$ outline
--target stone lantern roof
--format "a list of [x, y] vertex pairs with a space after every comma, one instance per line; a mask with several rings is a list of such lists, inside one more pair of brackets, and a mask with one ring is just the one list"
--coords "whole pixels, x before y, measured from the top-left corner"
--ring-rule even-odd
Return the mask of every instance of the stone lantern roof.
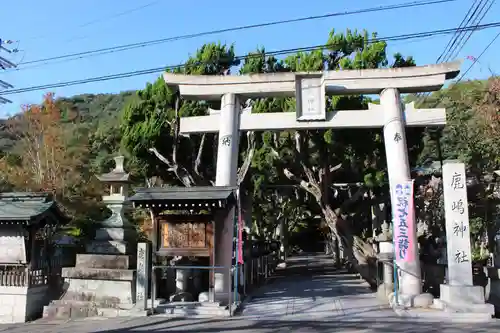
[[111, 172], [95, 176], [101, 181], [107, 183], [128, 183], [131, 181], [129, 180], [130, 174], [124, 171], [124, 156], [118, 156], [114, 158], [115, 163], [115, 167]]

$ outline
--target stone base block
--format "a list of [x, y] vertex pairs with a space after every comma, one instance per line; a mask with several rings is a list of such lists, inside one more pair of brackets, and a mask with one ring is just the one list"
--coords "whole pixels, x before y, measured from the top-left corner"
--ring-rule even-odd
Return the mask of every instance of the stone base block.
[[285, 269], [287, 266], [287, 265], [286, 261], [282, 261], [284, 262], [280, 262], [277, 266], [277, 268], [281, 269]]
[[211, 301], [210, 298], [210, 293], [206, 291], [202, 292], [198, 295], [198, 301], [201, 302], [207, 302]]
[[93, 254], [130, 254], [135, 253], [135, 247], [128, 243], [124, 241], [93, 241], [86, 245], [86, 252]]
[[95, 240], [100, 241], [106, 241], [110, 240], [115, 241], [120, 241], [129, 240], [136, 237], [137, 233], [136, 233], [135, 229], [125, 229], [121, 227], [115, 227], [117, 228], [109, 227], [104, 228], [100, 228], [96, 230]]
[[394, 285], [392, 284], [382, 284], [378, 286], [376, 295], [379, 300], [383, 302], [387, 302], [389, 299], [389, 295], [394, 292]]
[[484, 288], [480, 286], [460, 286], [440, 285], [441, 296], [440, 299], [434, 301], [434, 306], [447, 312], [457, 313], [476, 313], [487, 314], [493, 316], [495, 312], [493, 304], [485, 304]]
[[105, 280], [83, 279], [67, 279], [68, 284], [68, 288], [62, 300], [63, 301], [87, 301], [96, 303], [100, 307], [117, 307], [121, 304], [131, 304], [135, 302], [135, 281]]
[[441, 284], [440, 287], [440, 298], [441, 300], [451, 304], [461, 303], [476, 304], [485, 304], [484, 288], [480, 286], [456, 286]]
[[170, 302], [192, 302], [193, 300], [193, 295], [187, 292], [179, 292], [170, 296]]
[[120, 255], [88, 254], [77, 254], [76, 259], [76, 265], [75, 267], [80, 269], [85, 268], [93, 268], [116, 269], [121, 269], [128, 270], [130, 263], [130, 259], [128, 255]]
[[396, 299], [395, 293], [391, 292], [388, 296], [389, 303], [392, 307], [413, 308], [428, 308], [432, 306], [434, 298], [431, 294], [425, 293], [417, 295], [412, 295], [398, 294]]
[[433, 308], [441, 310], [445, 312], [451, 313], [476, 314], [485, 314], [491, 318], [495, 313], [494, 305], [488, 303], [482, 304], [469, 304], [465, 303], [457, 304], [451, 304], [440, 299], [435, 299], [433, 304]]
[[413, 307], [420, 308], [428, 308], [432, 306], [433, 305], [434, 297], [432, 294], [428, 293], [424, 293], [419, 295], [418, 295], [413, 298]]

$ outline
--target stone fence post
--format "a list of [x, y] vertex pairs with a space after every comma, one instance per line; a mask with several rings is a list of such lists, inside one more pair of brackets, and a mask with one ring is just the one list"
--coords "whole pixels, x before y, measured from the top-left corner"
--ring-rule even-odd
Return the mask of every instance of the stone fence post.
[[[138, 243], [137, 248], [137, 261], [136, 284], [136, 306], [142, 310], [146, 310], [148, 307], [148, 283], [150, 279], [150, 268], [149, 247], [149, 243]], [[152, 304], [152, 308], [154, 308], [154, 304]]]

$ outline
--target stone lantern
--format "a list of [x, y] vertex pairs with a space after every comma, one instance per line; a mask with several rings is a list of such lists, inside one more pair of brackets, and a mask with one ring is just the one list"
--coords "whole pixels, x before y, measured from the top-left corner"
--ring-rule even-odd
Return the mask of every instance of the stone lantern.
[[135, 239], [136, 233], [134, 226], [128, 221], [124, 214], [124, 207], [128, 197], [129, 183], [129, 174], [124, 171], [124, 156], [118, 156], [114, 158], [115, 162], [115, 167], [111, 172], [95, 176], [108, 187], [108, 193], [101, 198], [111, 212], [111, 216], [105, 220], [99, 223], [100, 227], [96, 230], [95, 239], [92, 245], [92, 252], [110, 253], [123, 254], [135, 251], [128, 246], [132, 244]]
[[46, 309], [44, 317], [64, 318], [102, 316], [117, 316], [128, 311], [135, 311], [131, 306], [136, 300], [136, 258], [133, 254], [137, 246], [135, 227], [128, 222], [124, 214], [124, 205], [127, 198], [129, 179], [129, 174], [124, 171], [123, 164], [124, 160], [123, 156], [119, 156], [115, 158], [116, 167], [110, 172], [96, 177], [108, 187], [110, 192], [103, 196], [103, 201], [111, 212], [111, 216], [103, 221], [97, 223], [97, 228], [94, 239], [86, 245], [86, 253], [77, 254], [75, 267], [63, 267], [61, 276], [67, 279], [69, 283], [62, 299], [52, 302]]
[[123, 206], [128, 197], [129, 174], [124, 171], [124, 156], [118, 156], [114, 158], [116, 167], [111, 172], [95, 176], [108, 187], [109, 194], [102, 197], [103, 201], [112, 212], [112, 216], [106, 220], [102, 222], [102, 224], [110, 227], [120, 227], [129, 223], [123, 215]]

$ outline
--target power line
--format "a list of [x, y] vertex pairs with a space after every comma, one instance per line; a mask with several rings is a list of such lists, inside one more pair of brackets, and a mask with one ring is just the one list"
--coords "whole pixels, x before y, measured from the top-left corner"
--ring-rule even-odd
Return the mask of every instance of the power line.
[[[474, 58], [473, 62], [462, 74], [454, 83], [454, 85], [456, 85], [462, 81], [465, 76], [473, 67], [494, 43], [500, 36], [500, 31], [487, 45], [479, 55], [478, 57]], [[442, 100], [443, 99], [438, 99], [432, 106], [432, 108], [434, 108], [439, 105], [439, 104]]]
[[[155, 0], [157, 1], [152, 1], [148, 3], [129, 9], [110, 15], [103, 17], [94, 19], [86, 22], [75, 27], [77, 29], [86, 27], [106, 21], [107, 21], [123, 16], [133, 13], [154, 5], [160, 2], [160, 0]], [[47, 35], [43, 35], [27, 38], [28, 40], [32, 40], [43, 39], [47, 37], [54, 38], [53, 34], [49, 34]], [[66, 41], [66, 42], [70, 42], [76, 38], [73, 38]], [[83, 37], [78, 37], [75, 39], [80, 39]]]
[[190, 39], [205, 36], [223, 33], [280, 25], [321, 19], [335, 17], [384, 11], [416, 7], [461, 1], [459, 0], [425, 0], [423, 1], [414, 1], [400, 4], [380, 6], [348, 11], [331, 13], [319, 15], [296, 18], [242, 26], [215, 30], [201, 32], [197, 33], [181, 35], [153, 40], [116, 46], [68, 54], [28, 61], [19, 64], [23, 65], [39, 63], [45, 63], [57, 60], [72, 58], [72, 60], [111, 53], [127, 51], [128, 50], [181, 40]]
[[[491, 9], [496, 0], [476, 0], [469, 9], [466, 15], [462, 21], [460, 26], [467, 27], [478, 27], [486, 15]], [[455, 38], [450, 40], [451, 44], [450, 48], [449, 48], [443, 52], [445, 55], [443, 62], [449, 61], [451, 59], [457, 56], [465, 46], [476, 29], [472, 29], [463, 33], [454, 34]], [[427, 97], [432, 93], [429, 92], [417, 94], [418, 97], [417, 104], [423, 101], [423, 99]], [[467, 15], [472, 11], [473, 11], [471, 15]], [[489, 4], [488, 8], [485, 7]]]
[[[0, 92], [0, 95], [8, 95], [40, 90], [79, 85], [88, 83], [99, 82], [130, 77], [151, 74], [185, 67], [185, 64], [172, 65], [133, 71], [83, 79], [35, 86], [8, 90]], [[495, 22], [473, 27], [467, 27], [460, 29], [456, 28], [437, 30], [425, 32], [399, 35], [382, 38], [374, 38], [367, 41], [369, 43], [405, 40], [419, 38], [426, 38], [432, 36], [442, 35], [454, 33], [458, 30], [464, 30], [473, 29], [480, 30], [489, 28], [500, 27], [500, 22]], [[275, 51], [265, 53], [265, 56], [273, 56], [284, 55], [299, 52], [306, 52], [321, 49], [326, 49], [332, 46], [331, 44], [318, 45], [306, 47], [286, 49]], [[237, 60], [243, 60], [263, 56], [260, 54], [250, 54], [245, 56], [238, 56], [234, 58]], [[197, 63], [189, 65], [208, 65], [209, 63]]]
[[[460, 36], [464, 33], [463, 30], [457, 30], [450, 39], [446, 45], [443, 51], [439, 56], [436, 61], [436, 63], [445, 62], [450, 58], [450, 51], [454, 46]], [[467, 24], [470, 20], [475, 14], [479, 4], [482, 0], [474, 0], [474, 4], [473, 2], [462, 20], [459, 25], [459, 29], [467, 27]], [[430, 95], [430, 93], [416, 93], [415, 95], [417, 98], [416, 102], [417, 104], [421, 103], [424, 99]], [[476, 10], [473, 9], [476, 8]]]
[[500, 36], [500, 31], [490, 42], [483, 50], [478, 57], [474, 58], [473, 62], [472, 63], [467, 69], [467, 70], [463, 72], [463, 73], [460, 77], [455, 83], [455, 84], [461, 81], [465, 76], [473, 67], [479, 60], [487, 51], [494, 43]]
[[[472, 19], [474, 20], [471, 25], [472, 26], [476, 25], [475, 26], [479, 25], [490, 10], [495, 2], [495, 0], [491, 0], [493, 1], [485, 1], [482, 7], [480, 8], [477, 16]], [[451, 52], [450, 58], [452, 58], [456, 57], [465, 46], [470, 39], [474, 31], [475, 30], [471, 30], [468, 34], [463, 34], [461, 39], [459, 43], [453, 52], [452, 54]], [[489, 6], [486, 8], [488, 4], [489, 2]], [[467, 37], [464, 36], [467, 35]]]
[[[450, 39], [445, 47], [445, 48], [438, 58], [437, 57], [436, 63], [439, 63], [442, 58], [446, 56], [449, 51], [449, 49], [453, 46], [452, 43], [454, 43], [458, 37], [459, 33], [457, 31]], [[463, 27], [467, 26], [466, 21], [469, 16], [474, 8], [474, 7], [479, 0], [475, 0], [475, 1], [471, 6], [460, 23], [459, 28], [463, 28]]]

